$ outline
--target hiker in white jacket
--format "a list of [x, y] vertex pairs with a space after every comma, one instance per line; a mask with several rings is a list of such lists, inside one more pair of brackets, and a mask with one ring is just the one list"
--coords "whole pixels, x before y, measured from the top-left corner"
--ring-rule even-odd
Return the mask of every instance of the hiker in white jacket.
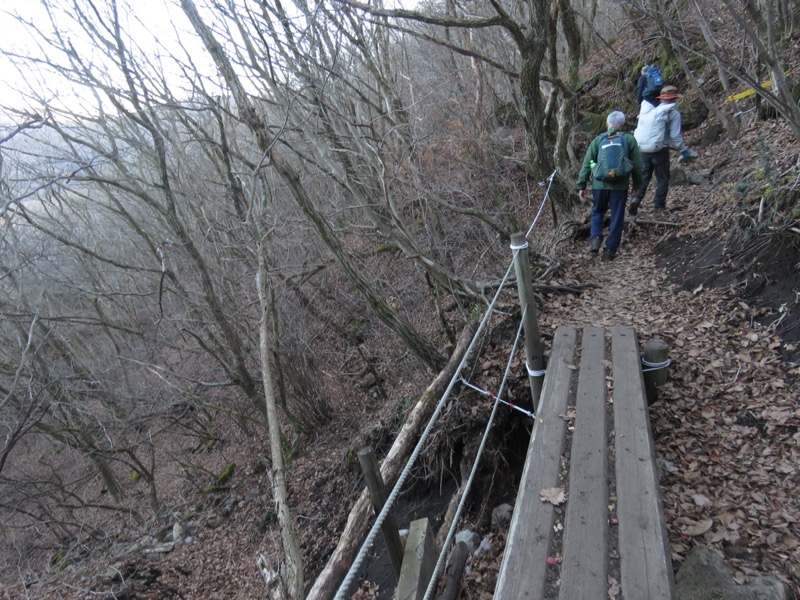
[[641, 103], [638, 125], [634, 133], [642, 154], [643, 168], [641, 188], [632, 196], [628, 213], [634, 216], [638, 213], [638, 208], [645, 195], [654, 172], [656, 177], [656, 187], [654, 199], [655, 211], [665, 211], [670, 175], [670, 148], [676, 148], [680, 153], [679, 162], [696, 158], [697, 154], [686, 146], [681, 134], [681, 114], [676, 105], [676, 100], [682, 97], [675, 86], [665, 86], [658, 97], [660, 102], [657, 107], [646, 101]]

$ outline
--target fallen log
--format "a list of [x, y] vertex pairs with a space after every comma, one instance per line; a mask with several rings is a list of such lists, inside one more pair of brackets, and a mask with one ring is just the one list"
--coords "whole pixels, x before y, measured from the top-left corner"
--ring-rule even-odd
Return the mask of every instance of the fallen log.
[[[388, 488], [393, 486], [400, 474], [407, 458], [413, 449], [419, 436], [431, 415], [439, 399], [449, 384], [469, 345], [474, 331], [474, 324], [471, 323], [465, 327], [447, 364], [423, 393], [412, 410], [381, 466], [381, 475]], [[335, 595], [339, 586], [344, 579], [371, 525], [371, 503], [368, 490], [365, 488], [354, 505], [338, 544], [307, 596], [307, 600], [331, 600]]]
[[458, 596], [461, 585], [461, 581], [465, 568], [469, 552], [467, 545], [463, 542], [459, 542], [452, 551], [449, 563], [445, 573], [446, 584], [443, 593], [438, 596], [436, 600], [455, 600]]

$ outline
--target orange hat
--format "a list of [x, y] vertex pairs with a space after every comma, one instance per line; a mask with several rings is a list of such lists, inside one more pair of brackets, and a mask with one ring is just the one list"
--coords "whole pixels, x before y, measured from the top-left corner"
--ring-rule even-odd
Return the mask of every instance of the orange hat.
[[677, 92], [677, 87], [673, 86], [665, 86], [658, 97], [661, 100], [671, 100], [685, 97]]

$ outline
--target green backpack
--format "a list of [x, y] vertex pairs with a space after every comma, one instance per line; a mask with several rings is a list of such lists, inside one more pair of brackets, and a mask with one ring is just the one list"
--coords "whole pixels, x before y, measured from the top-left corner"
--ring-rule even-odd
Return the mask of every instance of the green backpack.
[[633, 163], [628, 157], [628, 147], [624, 135], [618, 131], [612, 134], [604, 133], [601, 138], [596, 163], [592, 171], [592, 175], [595, 180], [607, 183], [613, 183], [620, 182], [626, 179], [633, 169]]

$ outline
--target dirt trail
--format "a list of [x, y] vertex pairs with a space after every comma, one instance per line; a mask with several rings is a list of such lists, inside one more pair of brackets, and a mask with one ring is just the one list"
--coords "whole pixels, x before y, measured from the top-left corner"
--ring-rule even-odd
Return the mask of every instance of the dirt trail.
[[626, 241], [614, 261], [602, 262], [600, 257], [590, 255], [587, 248], [579, 248], [583, 243], [577, 242], [574, 270], [574, 276], [581, 284], [593, 286], [583, 292], [582, 297], [565, 299], [564, 303], [573, 309], [568, 314], [559, 313], [559, 317], [567, 320], [560, 324], [608, 326], [617, 324], [635, 326], [640, 337], [664, 326], [667, 317], [680, 307], [674, 292], [674, 285], [668, 282], [666, 272], [656, 266], [653, 252], [639, 241]]
[[[671, 211], [663, 218], [678, 223], [678, 227], [644, 223], [626, 234], [616, 259], [606, 263], [588, 252], [588, 241], [577, 240], [564, 249], [566, 264], [558, 283], [592, 286], [579, 297], [549, 296], [542, 318], [542, 330], [552, 332], [560, 325], [630, 325], [636, 329], [640, 343], [649, 338], [660, 338], [670, 346], [670, 379], [651, 408], [657, 453], [665, 469], [662, 486], [674, 561], [677, 567], [694, 545], [707, 544], [722, 549], [751, 548], [750, 560], [730, 560], [742, 581], [763, 570], [780, 577], [800, 598], [800, 404], [799, 368], [785, 359], [795, 355], [796, 345], [785, 341], [776, 333], [783, 314], [738, 297], [736, 284], [724, 289], [700, 283], [684, 289], [691, 270], [682, 265], [668, 271], [670, 256], [658, 255], [657, 249], [681, 247], [681, 259], [691, 255], [690, 243], [701, 243], [691, 235], [716, 214], [700, 199], [708, 190], [678, 187], [670, 192]], [[639, 214], [641, 221], [654, 218], [647, 199]]]

